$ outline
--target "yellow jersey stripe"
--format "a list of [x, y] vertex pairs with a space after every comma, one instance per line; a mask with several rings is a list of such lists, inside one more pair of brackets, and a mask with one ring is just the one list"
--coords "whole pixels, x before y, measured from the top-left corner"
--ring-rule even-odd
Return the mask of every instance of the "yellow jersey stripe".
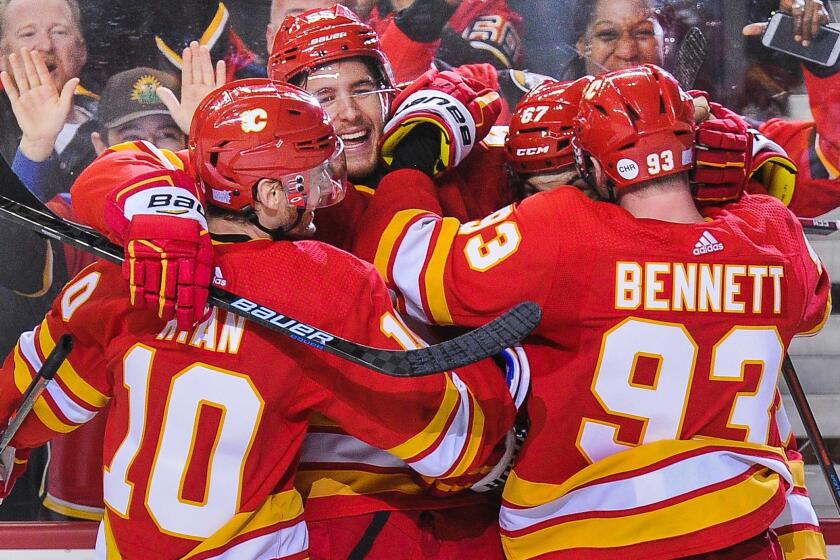
[[840, 176], [840, 169], [834, 165], [824, 153], [820, 145], [820, 135], [817, 133], [814, 143], [815, 153], [817, 154], [818, 158], [828, 172], [830, 179], [834, 179]]
[[339, 468], [340, 469], [320, 470], [299, 469], [295, 477], [295, 485], [298, 490], [309, 499], [330, 496], [353, 496], [378, 494], [388, 492], [396, 492], [409, 495], [425, 495], [425, 489], [414, 480], [413, 475], [407, 468], [405, 472], [387, 473], [389, 474]]
[[[57, 372], [57, 376], [72, 395], [78, 398], [91, 407], [100, 408], [104, 407], [109, 401], [109, 397], [98, 390], [81, 377], [71, 364], [69, 359], [65, 359], [62, 363]], [[46, 356], [54, 349], [55, 345], [54, 338], [49, 329], [48, 323], [43, 321], [39, 330], [38, 344], [43, 355]]]
[[422, 210], [413, 209], [398, 212], [392, 219], [381, 236], [375, 255], [373, 264], [381, 276], [388, 281], [393, 279], [389, 273], [388, 266], [395, 247], [396, 241], [405, 231], [408, 223], [414, 218], [426, 212]]
[[465, 452], [459, 462], [448, 476], [456, 477], [465, 474], [470, 468], [475, 460], [483, 439], [485, 423], [485, 417], [483, 411], [473, 395], [470, 395], [472, 405], [473, 415], [468, 440], [465, 446]]
[[[74, 430], [77, 426], [65, 423], [57, 417], [55, 413], [49, 407], [42, 394], [34, 403], [33, 409], [38, 419], [43, 424], [54, 432], [61, 433], [67, 433]], [[28, 363], [22, 357], [18, 344], [14, 351], [14, 360], [15, 364], [14, 375], [15, 385], [23, 395], [32, 379]]]
[[222, 527], [183, 557], [182, 560], [187, 560], [208, 551], [224, 546], [236, 537], [300, 517], [303, 513], [303, 504], [300, 494], [295, 490], [289, 490], [269, 496], [258, 510], [250, 512], [242, 512], [235, 515]]
[[162, 181], [168, 185], [175, 187], [171, 177], [167, 174], [157, 176], [133, 183], [129, 186], [120, 191], [116, 196], [116, 200], [120, 200], [127, 192], [132, 191], [140, 187], [153, 182]]
[[372, 188], [367, 186], [361, 185], [353, 185], [353, 187], [356, 191], [371, 195], [375, 195], [375, 190]]
[[778, 535], [779, 542], [784, 552], [784, 560], [823, 560], [827, 559], [827, 553], [826, 546], [823, 535], [819, 531], [805, 530], [797, 530], [790, 533]]
[[782, 449], [755, 444], [712, 438], [705, 438], [701, 440], [664, 440], [643, 445], [624, 452], [611, 455], [592, 464], [560, 484], [533, 482], [518, 477], [515, 470], [511, 473], [503, 492], [503, 500], [520, 508], [536, 507], [557, 499], [578, 488], [621, 473], [640, 470], [651, 467], [660, 461], [707, 448], [720, 448], [729, 452], [748, 455], [752, 452], [757, 452], [763, 457], [770, 455], [777, 461], [786, 465], [787, 459]]
[[765, 473], [757, 473], [750, 478], [728, 487], [697, 496], [670, 506], [632, 515], [624, 515], [611, 518], [590, 518], [564, 522], [516, 537], [502, 536], [503, 546], [508, 558], [514, 560], [531, 558], [555, 551], [564, 551], [580, 548], [591, 548], [606, 549], [623, 547], [676, 537], [718, 525], [749, 515], [762, 507], [777, 494], [781, 481], [778, 474], [771, 471], [769, 475]]
[[453, 241], [458, 232], [460, 225], [456, 218], [443, 218], [441, 225], [441, 229], [433, 249], [424, 278], [425, 288], [428, 306], [432, 319], [436, 324], [447, 325], [454, 324], [446, 299], [444, 276], [447, 259], [453, 245]]
[[445, 374], [446, 386], [443, 399], [434, 417], [425, 429], [405, 442], [386, 451], [404, 460], [408, 460], [419, 455], [433, 446], [442, 435], [449, 421], [457, 411], [460, 395], [449, 374]]

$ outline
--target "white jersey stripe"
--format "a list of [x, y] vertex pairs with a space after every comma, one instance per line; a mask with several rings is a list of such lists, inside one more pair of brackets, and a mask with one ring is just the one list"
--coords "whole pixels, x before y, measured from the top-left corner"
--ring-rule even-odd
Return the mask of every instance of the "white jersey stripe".
[[771, 525], [774, 529], [796, 524], [806, 524], [819, 526], [819, 521], [809, 497], [801, 494], [788, 494], [785, 509]]
[[309, 431], [304, 439], [301, 455], [300, 463], [357, 463], [371, 465], [379, 467], [408, 468], [406, 463], [392, 454], [369, 445], [348, 434], [332, 433], [322, 433]]
[[253, 538], [225, 550], [222, 554], [210, 557], [206, 560], [240, 560], [244, 559], [253, 560], [281, 560], [286, 557], [299, 553], [308, 549], [308, 534], [305, 522], [302, 520], [296, 524], [289, 527], [285, 527], [273, 533]]
[[634, 509], [678, 497], [733, 478], [744, 473], [756, 464], [761, 464], [780, 474], [792, 488], [792, 476], [786, 464], [778, 460], [741, 454], [731, 451], [716, 451], [685, 459], [652, 471], [625, 479], [596, 484], [575, 490], [559, 498], [535, 507], [519, 509], [503, 506], [500, 513], [500, 527], [507, 531], [517, 531], [548, 520], [564, 516], [595, 511], [618, 511]]
[[[46, 391], [64, 415], [69, 421], [77, 424], [81, 424], [90, 420], [96, 415], [96, 411], [91, 411], [83, 407], [64, 392], [60, 385], [56, 382], [51, 382], [46, 385]], [[19, 342], [22, 356], [29, 364], [33, 369], [38, 370], [42, 367], [42, 363], [36, 351], [34, 340], [34, 331], [30, 331], [21, 335]]]
[[419, 220], [413, 224], [406, 231], [404, 240], [400, 244], [393, 266], [393, 279], [398, 289], [405, 297], [407, 311], [409, 315], [427, 324], [431, 322], [427, 317], [423, 309], [420, 284], [422, 277], [421, 272], [430, 251], [431, 239], [438, 221], [427, 217]]
[[470, 444], [472, 416], [470, 411], [471, 405], [471, 396], [466, 386], [454, 372], [450, 374], [454, 385], [459, 392], [460, 398], [455, 416], [445, 435], [434, 451], [417, 461], [409, 463], [413, 469], [426, 476], [433, 477], [439, 477], [451, 470], [460, 457], [463, 450]]

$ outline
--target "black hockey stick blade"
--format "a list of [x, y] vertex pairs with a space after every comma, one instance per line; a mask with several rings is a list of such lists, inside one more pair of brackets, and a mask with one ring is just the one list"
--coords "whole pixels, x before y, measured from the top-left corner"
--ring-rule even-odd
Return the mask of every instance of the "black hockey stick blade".
[[687, 90], [692, 88], [699, 72], [706, 59], [707, 53], [707, 41], [702, 31], [698, 27], [693, 27], [688, 30], [681, 43], [678, 51], [676, 57], [675, 77], [683, 89]]
[[[528, 302], [520, 304], [489, 323], [454, 339], [423, 348], [401, 351], [374, 348], [349, 341], [306, 324], [247, 298], [214, 287], [208, 302], [296, 340], [387, 375], [402, 377], [422, 376], [452, 369], [487, 358], [520, 341], [535, 329], [541, 318], [541, 310], [537, 304]], [[57, 217], [36, 200], [43, 210], [34, 209], [17, 200], [34, 198], [0, 156], [0, 219], [6, 219], [52, 238], [69, 244], [118, 265], [124, 261], [123, 250], [95, 232]]]
[[0, 457], [4, 452], [24, 421], [31, 411], [36, 401], [46, 388], [47, 384], [52, 380], [60, 367], [72, 349], [74, 341], [70, 335], [66, 334], [60, 337], [56, 345], [47, 357], [22, 396], [21, 402], [10, 418], [8, 426], [0, 438]]

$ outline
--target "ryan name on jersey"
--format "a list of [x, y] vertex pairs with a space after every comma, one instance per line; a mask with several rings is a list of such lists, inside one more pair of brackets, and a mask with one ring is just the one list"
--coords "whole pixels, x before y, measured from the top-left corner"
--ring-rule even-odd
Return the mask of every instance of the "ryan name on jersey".
[[640, 308], [647, 311], [707, 312], [766, 314], [781, 315], [785, 270], [783, 265], [731, 264], [684, 262], [649, 262], [617, 261], [615, 265], [615, 287], [614, 308], [622, 310], [635, 310]]
[[174, 341], [178, 343], [217, 352], [232, 354], [238, 354], [245, 329], [245, 318], [215, 307], [211, 307], [207, 318], [196, 326], [190, 331], [178, 331], [175, 320], [168, 321], [155, 338], [157, 340]]

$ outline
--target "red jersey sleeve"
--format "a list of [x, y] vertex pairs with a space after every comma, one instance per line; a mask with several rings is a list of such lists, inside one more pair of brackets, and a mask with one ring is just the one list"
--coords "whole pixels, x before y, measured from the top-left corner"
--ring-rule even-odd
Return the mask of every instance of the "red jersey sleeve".
[[798, 216], [814, 217], [840, 206], [840, 128], [839, 123], [840, 109], [831, 96], [840, 83], [840, 74], [823, 78], [815, 76], [806, 67], [803, 71], [814, 121], [793, 121], [782, 119], [772, 119], [760, 126], [760, 131], [783, 148], [797, 167], [796, 186], [789, 208]]
[[430, 69], [436, 52], [440, 43], [440, 39], [429, 42], [421, 42], [413, 40], [402, 31], [396, 23], [394, 15], [390, 14], [383, 18], [378, 16], [378, 11], [370, 23], [379, 35], [382, 49], [390, 60], [396, 83], [400, 83], [412, 81]]
[[440, 210], [431, 183], [416, 175], [392, 174], [371, 202], [364, 231], [360, 232], [356, 247], [360, 257], [372, 261], [389, 286], [398, 291], [400, 308], [421, 322], [445, 325], [454, 324], [476, 326], [521, 302], [523, 294], [537, 303], [544, 304], [560, 257], [560, 241], [563, 236], [551, 230], [562, 217], [563, 211], [556, 207], [559, 199], [575, 195], [571, 189], [560, 189], [561, 194], [538, 195], [500, 209], [482, 219], [463, 223], [454, 218], [443, 218], [435, 212]]
[[800, 265], [799, 269], [801, 277], [799, 283], [803, 293], [802, 299], [803, 303], [801, 317], [797, 331], [799, 335], [810, 335], [819, 332], [827, 321], [831, 311], [831, 281], [824, 265], [805, 236], [802, 227], [794, 216], [790, 215], [789, 220], [792, 231], [796, 232], [798, 253]]
[[[456, 477], [481, 468], [489, 458], [495, 445], [513, 425], [514, 407], [499, 369], [489, 359], [465, 368], [465, 375], [484, 378], [486, 382], [475, 389], [467, 387], [457, 372], [414, 378], [393, 378], [304, 345], [289, 342], [283, 349], [296, 356], [311, 384], [311, 394], [321, 392], [326, 397], [312, 401], [318, 410], [357, 438], [388, 451], [406, 462], [423, 475], [434, 477]], [[316, 327], [367, 346], [397, 350], [417, 347], [423, 344], [403, 323], [393, 308], [387, 288], [372, 266], [330, 246], [315, 242], [256, 244], [256, 249], [265, 248], [262, 254], [238, 250], [234, 256], [252, 262], [258, 259], [263, 265], [260, 275], [246, 274], [247, 269], [224, 259], [219, 263], [229, 287], [235, 291]], [[320, 282], [306, 290], [287, 289], [298, 278], [318, 278]]]
[[74, 347], [59, 369], [53, 381], [36, 401], [32, 411], [12, 441], [13, 446], [24, 448], [37, 447], [55, 435], [72, 431], [95, 416], [98, 410], [107, 404], [112, 394], [111, 382], [107, 374], [104, 346], [115, 322], [121, 320], [113, 314], [101, 297], [103, 277], [114, 272], [119, 276], [119, 269], [108, 264], [96, 264], [85, 269], [61, 291], [55, 300], [51, 309], [42, 322], [33, 330], [22, 334], [12, 353], [6, 358], [0, 379], [0, 421], [5, 422], [19, 403], [25, 390], [63, 334], [68, 334], [73, 337]]
[[[111, 147], [102, 154], [81, 173], [71, 188], [71, 196], [73, 209], [79, 220], [107, 236], [112, 242], [120, 242], [105, 222], [105, 206], [112, 197], [108, 197], [116, 187], [123, 185], [140, 189], [143, 185], [135, 185], [131, 183], [138, 177], [150, 178], [150, 174], [159, 173], [164, 179], [169, 174], [189, 169], [186, 151], [176, 153], [163, 149], [159, 149], [144, 140], [119, 144]], [[198, 200], [204, 200], [202, 194]]]

